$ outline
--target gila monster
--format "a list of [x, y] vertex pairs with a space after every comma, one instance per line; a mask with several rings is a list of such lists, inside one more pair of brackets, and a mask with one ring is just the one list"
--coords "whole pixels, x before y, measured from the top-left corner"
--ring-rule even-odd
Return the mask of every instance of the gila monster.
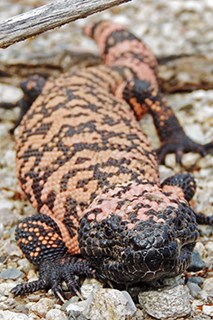
[[162, 145], [157, 151], [159, 161], [163, 162], [167, 153], [174, 152], [179, 163], [184, 152], [195, 151], [204, 156], [213, 144], [199, 145], [187, 137], [159, 89], [157, 78], [157, 60], [145, 44], [122, 26], [106, 21], [102, 21], [85, 27], [85, 33], [96, 41], [104, 61], [103, 65], [87, 68], [46, 80], [38, 76], [32, 76], [21, 85], [25, 95], [22, 102], [25, 108], [32, 104], [20, 123], [17, 141], [17, 174], [24, 193], [38, 213], [19, 222], [16, 232], [17, 243], [28, 260], [39, 269], [39, 280], [17, 285], [12, 291], [16, 295], [21, 295], [50, 287], [56, 296], [63, 296], [61, 284], [64, 280], [71, 292], [78, 293], [80, 289], [76, 276], [94, 277], [117, 284], [148, 283], [182, 273], [189, 265], [191, 254], [198, 236], [197, 222], [212, 224], [212, 217], [205, 217], [194, 212], [189, 203], [195, 192], [195, 181], [189, 173], [177, 174], [160, 183], [157, 158], [146, 137], [142, 132], [138, 122], [146, 112], [151, 113]]

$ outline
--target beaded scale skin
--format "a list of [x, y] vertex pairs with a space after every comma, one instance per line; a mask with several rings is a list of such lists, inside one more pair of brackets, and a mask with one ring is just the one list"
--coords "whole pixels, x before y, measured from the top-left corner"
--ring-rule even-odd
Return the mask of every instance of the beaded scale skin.
[[88, 68], [45, 81], [38, 76], [30, 77], [22, 86], [24, 93], [24, 105], [32, 105], [21, 121], [17, 141], [17, 174], [24, 193], [38, 213], [19, 222], [16, 233], [16, 240], [24, 254], [39, 270], [39, 280], [18, 285], [11, 291], [17, 296], [38, 290], [51, 288], [56, 296], [63, 296], [61, 282], [65, 281], [70, 291], [79, 293], [79, 286], [74, 275], [93, 277], [126, 285], [141, 282], [151, 282], [181, 273], [187, 268], [198, 234], [196, 218], [201, 222], [212, 224], [212, 217], [205, 218], [195, 214], [189, 204], [196, 188], [194, 178], [188, 174], [181, 174], [173, 176], [160, 183], [156, 153], [152, 149], [138, 122], [147, 111], [151, 114], [162, 144], [157, 153], [159, 159], [162, 163], [167, 153], [174, 152], [179, 163], [184, 152], [195, 151], [204, 156], [213, 144], [199, 145], [186, 136], [177, 119], [159, 90], [156, 73], [158, 65], [153, 54], [141, 41], [123, 27], [107, 21], [103, 21], [86, 27], [85, 33], [96, 41], [104, 61], [103, 65]]

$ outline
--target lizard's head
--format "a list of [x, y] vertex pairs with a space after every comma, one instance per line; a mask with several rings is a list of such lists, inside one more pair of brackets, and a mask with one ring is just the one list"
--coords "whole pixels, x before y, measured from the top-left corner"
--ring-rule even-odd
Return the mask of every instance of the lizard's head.
[[189, 205], [182, 187], [173, 184], [168, 178], [162, 185], [162, 187], [146, 182], [142, 184], [131, 183], [125, 186], [116, 187], [107, 191], [103, 194], [95, 199], [88, 209], [81, 221], [79, 232], [79, 244], [83, 255], [88, 258], [96, 269], [98, 274], [105, 278], [117, 283], [127, 283], [148, 282], [180, 273], [187, 268], [190, 261], [190, 257], [198, 235], [196, 224], [196, 219], [193, 211]]

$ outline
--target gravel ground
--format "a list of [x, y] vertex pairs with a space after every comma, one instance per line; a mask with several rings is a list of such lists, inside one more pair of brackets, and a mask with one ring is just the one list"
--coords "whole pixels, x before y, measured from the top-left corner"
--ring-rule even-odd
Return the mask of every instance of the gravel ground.
[[[140, 1], [135, 0], [127, 4], [90, 17], [62, 27], [21, 43], [12, 46], [5, 50], [0, 50], [0, 61], [12, 60], [24, 54], [38, 54], [42, 52], [50, 52], [69, 49], [90, 50], [96, 52], [96, 47], [92, 42], [81, 35], [81, 29], [88, 20], [106, 18], [126, 25], [140, 37], [143, 37], [158, 57], [174, 54], [205, 54], [212, 51], [213, 41], [213, 21], [212, 16], [213, 4], [212, 0], [194, 1], [172, 1], [160, 0]], [[8, 132], [18, 115], [18, 108], [11, 110], [0, 109], [0, 319], [54, 319], [68, 319], [98, 319], [97, 315], [94, 317], [88, 314], [81, 316], [71, 313], [72, 303], [79, 304], [77, 300], [71, 300], [71, 306], [63, 306], [54, 299], [51, 292], [45, 293], [38, 292], [27, 297], [14, 299], [9, 292], [12, 287], [19, 282], [36, 279], [36, 273], [27, 260], [23, 258], [15, 243], [14, 232], [17, 222], [24, 217], [34, 212], [30, 205], [24, 200], [16, 181], [15, 162], [15, 140]], [[206, 265], [205, 272], [191, 273], [192, 274], [186, 291], [180, 279], [175, 293], [180, 292], [185, 298], [190, 307], [185, 306], [181, 312], [174, 311], [173, 315], [154, 313], [149, 308], [149, 302], [141, 295], [139, 300], [141, 304], [137, 306], [137, 312], [126, 294], [122, 297], [122, 301], [128, 300], [129, 309], [126, 315], [121, 314], [116, 316], [106, 315], [104, 319], [153, 319], [149, 316], [159, 319], [168, 318], [176, 319], [183, 317], [187, 319], [210, 319], [213, 314], [213, 288], [212, 257], [213, 251], [212, 228], [201, 226], [201, 234], [196, 248]], [[202, 143], [209, 141], [213, 136], [213, 91], [198, 90], [190, 93], [168, 95], [169, 102], [174, 108], [187, 133], [195, 140]], [[172, 155], [167, 157], [166, 166], [160, 166], [161, 177], [164, 178], [175, 172], [186, 170], [193, 173], [197, 182], [197, 190], [194, 202], [195, 210], [208, 215], [212, 214], [213, 200], [213, 181], [212, 177], [213, 169], [212, 157], [208, 156], [202, 159], [196, 154], [186, 154], [183, 159], [184, 169], [176, 165]], [[1, 0], [0, 7], [0, 20], [28, 10], [34, 6], [47, 3], [50, 1], [20, 0]], [[21, 94], [20, 90], [12, 86], [0, 84], [0, 100], [15, 101], [20, 98]], [[143, 127], [150, 137], [151, 142], [155, 147], [158, 142], [150, 118], [146, 117], [142, 122]], [[95, 287], [99, 295], [105, 296], [99, 284], [89, 284]], [[150, 296], [160, 301], [156, 296], [157, 290]], [[165, 306], [161, 305], [155, 307], [163, 310]], [[97, 294], [93, 293], [93, 302]], [[181, 310], [178, 304], [176, 309]], [[152, 310], [154, 305], [151, 300]], [[83, 286], [89, 286], [86, 282]], [[163, 301], [163, 305], [169, 304]], [[118, 309], [117, 304], [113, 307]]]

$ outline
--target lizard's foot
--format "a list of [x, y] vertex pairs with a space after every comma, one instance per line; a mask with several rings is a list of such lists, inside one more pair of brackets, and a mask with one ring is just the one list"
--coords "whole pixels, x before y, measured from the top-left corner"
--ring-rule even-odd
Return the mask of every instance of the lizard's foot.
[[15, 122], [14, 126], [11, 128], [9, 132], [13, 135], [15, 130], [19, 125], [23, 117], [37, 97], [39, 96], [46, 81], [46, 80], [43, 76], [35, 74], [36, 75], [31, 75], [24, 81], [20, 83], [20, 88], [21, 88], [23, 92], [23, 96], [19, 101], [12, 103], [4, 102], [0, 103], [0, 108], [9, 109], [16, 108], [14, 107], [19, 107], [20, 109], [20, 113], [18, 117]]
[[184, 194], [185, 199], [188, 201], [190, 201], [193, 197], [195, 193], [196, 189], [196, 183], [193, 176], [191, 174], [187, 173], [179, 173], [181, 174], [176, 174], [172, 176], [167, 178], [161, 183], [161, 187], [163, 188], [166, 186], [177, 186], [181, 188]]
[[94, 277], [95, 272], [90, 266], [87, 260], [77, 257], [69, 255], [71, 254], [66, 254], [54, 261], [48, 260], [42, 262], [39, 268], [39, 279], [28, 283], [19, 284], [10, 291], [16, 296], [29, 294], [39, 290], [47, 290], [51, 289], [56, 297], [63, 301], [64, 301], [64, 293], [62, 287], [63, 280], [67, 286], [69, 291], [76, 294], [82, 299], [80, 292], [79, 282], [76, 280], [76, 276], [83, 276]]
[[213, 142], [208, 143], [204, 145], [195, 142], [188, 137], [186, 136], [184, 132], [179, 132], [181, 133], [175, 133], [175, 135], [171, 135], [163, 145], [159, 148], [156, 151], [158, 158], [159, 163], [164, 164], [165, 164], [165, 159], [166, 155], [170, 153], [174, 153], [176, 157], [176, 162], [180, 164], [181, 164], [183, 154], [185, 153], [192, 152], [198, 153], [202, 156], [204, 156], [208, 154], [213, 153]]
[[[28, 217], [18, 224], [16, 231], [16, 239], [19, 246], [27, 259], [39, 269], [39, 280], [23, 284], [18, 285], [11, 291], [16, 295], [22, 295], [34, 292], [42, 289], [46, 290], [51, 289], [56, 296], [63, 297], [63, 292], [61, 286], [61, 284], [64, 280], [67, 285], [70, 292], [73, 292], [79, 295], [80, 290], [75, 276], [85, 276], [94, 277], [94, 272], [88, 261], [80, 257], [77, 252], [69, 253], [57, 224], [52, 218], [46, 215], [37, 214], [30, 217]], [[73, 247], [79, 248], [78, 247], [73, 237]]]
[[[180, 173], [167, 178], [161, 183], [161, 186], [164, 191], [167, 186], [177, 186], [181, 188], [184, 194], [185, 200], [190, 201], [193, 197], [195, 193], [196, 189], [196, 183], [192, 175], [188, 173]], [[197, 223], [200, 224], [213, 225], [213, 215], [211, 216], [206, 216], [203, 214], [199, 214], [195, 212], [194, 212], [196, 219]]]

